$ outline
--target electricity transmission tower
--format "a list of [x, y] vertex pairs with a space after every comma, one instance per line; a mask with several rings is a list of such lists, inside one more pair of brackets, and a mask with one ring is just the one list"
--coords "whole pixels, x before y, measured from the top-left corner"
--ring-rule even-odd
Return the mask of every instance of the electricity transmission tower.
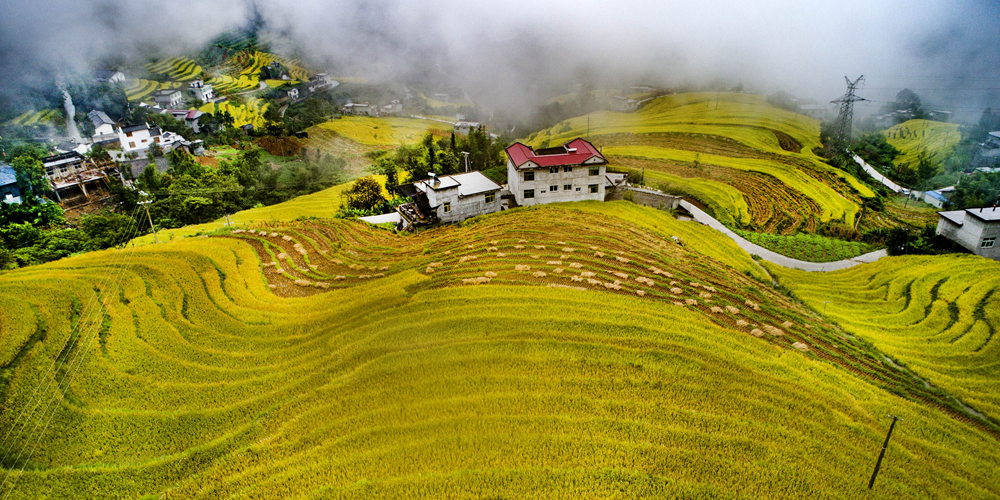
[[833, 104], [840, 104], [840, 109], [836, 124], [836, 135], [834, 139], [834, 143], [835, 149], [839, 152], [843, 152], [849, 145], [851, 140], [853, 120], [853, 102], [866, 101], [866, 99], [856, 96], [855, 92], [858, 85], [864, 83], [864, 76], [862, 75], [852, 82], [849, 78], [845, 76], [847, 84], [847, 91], [843, 97], [830, 102]]

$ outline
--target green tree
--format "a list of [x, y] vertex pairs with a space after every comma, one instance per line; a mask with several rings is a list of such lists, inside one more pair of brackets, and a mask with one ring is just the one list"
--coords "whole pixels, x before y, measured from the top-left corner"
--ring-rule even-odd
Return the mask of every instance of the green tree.
[[40, 160], [28, 155], [23, 155], [15, 158], [11, 165], [15, 171], [16, 179], [19, 187], [23, 195], [27, 198], [36, 197], [40, 197], [51, 192], [51, 185], [45, 174], [45, 169], [43, 164]]
[[345, 192], [346, 198], [346, 204], [348, 208], [370, 212], [379, 212], [387, 207], [387, 201], [383, 194], [383, 189], [381, 185], [374, 177], [368, 176], [357, 179], [352, 187]]
[[93, 248], [98, 249], [109, 248], [125, 241], [135, 229], [135, 221], [132, 217], [108, 211], [104, 211], [100, 213], [81, 217], [80, 228], [88, 237]]

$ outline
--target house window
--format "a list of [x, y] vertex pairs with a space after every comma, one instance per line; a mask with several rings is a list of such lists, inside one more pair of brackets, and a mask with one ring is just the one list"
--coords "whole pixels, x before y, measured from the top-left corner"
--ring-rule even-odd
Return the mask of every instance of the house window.
[[444, 213], [449, 213], [451, 210], [451, 203], [449, 202], [445, 202], [443, 205], [443, 209]]
[[526, 181], [533, 181], [535, 177], [535, 172], [533, 171], [525, 171], [523, 177], [525, 182]]
[[575, 191], [579, 192], [581, 191], [581, 187], [577, 187], [576, 186]]
[[525, 199], [535, 198], [534, 197], [534, 190], [532, 189], [526, 189], [528, 190], [524, 190], [523, 197]]
[[129, 142], [129, 147], [131, 148], [135, 148], [135, 142]]
[[552, 192], [558, 191], [558, 185], [553, 185], [549, 186], [549, 191]]
[[572, 189], [572, 185], [568, 184], [564, 184], [566, 185], [563, 185], [563, 190], [567, 191], [571, 191]]
[[589, 175], [592, 176], [596, 176], [600, 174], [600, 167], [598, 166], [593, 166], [589, 168]]
[[589, 192], [590, 193], [598, 193], [599, 191], [599, 185], [597, 184], [592, 184], [588, 186]]
[[495, 198], [496, 194], [495, 192], [490, 192], [485, 195], [485, 203], [491, 203], [495, 202]]
[[571, 172], [573, 171], [573, 167], [571, 166], [564, 166], [563, 168], [563, 172]]
[[983, 239], [981, 244], [981, 248], [992, 248], [994, 245], [996, 240], [995, 236], [990, 238], [985, 238]]
[[127, 132], [126, 135], [128, 137], [132, 137], [132, 132]]
[[158, 137], [154, 137], [156, 138], [154, 139], [156, 143], [160, 143], [161, 139], [159, 136]]
[[549, 172], [553, 174], [558, 173], [559, 169], [558, 167], [550, 167], [549, 170]]

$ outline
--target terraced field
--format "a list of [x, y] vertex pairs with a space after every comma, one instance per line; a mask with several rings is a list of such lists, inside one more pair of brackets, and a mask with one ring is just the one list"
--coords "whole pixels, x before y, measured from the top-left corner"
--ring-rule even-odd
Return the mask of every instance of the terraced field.
[[1000, 421], [1000, 334], [1000, 263], [971, 255], [913, 256], [885, 258], [876, 263], [820, 276], [789, 270], [773, 268], [782, 283], [808, 304], [821, 309], [821, 301], [827, 301], [827, 316], [838, 323], [848, 332], [869, 341], [933, 385], [946, 389], [996, 423]]
[[[863, 197], [870, 197], [875, 194], [855, 178], [822, 162], [811, 150], [819, 146], [817, 120], [769, 106], [759, 95], [694, 93], [674, 95], [656, 99], [635, 113], [598, 112], [568, 120], [528, 137], [530, 145], [555, 144], [589, 133], [593, 141], [613, 163], [632, 168], [646, 168], [647, 176], [652, 172], [669, 175], [659, 177], [713, 209], [716, 215], [729, 214], [720, 218], [751, 229], [782, 234], [814, 231], [819, 223], [838, 221], [854, 225]], [[741, 204], [731, 201], [735, 190], [745, 199]]]
[[[9, 498], [71, 497], [244, 498], [630, 498], [634, 497], [739, 498], [998, 498], [996, 435], [919, 401], [935, 396], [868, 347], [840, 333], [762, 282], [762, 271], [728, 239], [700, 225], [678, 222], [661, 212], [624, 203], [581, 203], [520, 209], [413, 235], [396, 235], [352, 220], [277, 224], [137, 249], [117, 291], [104, 287], [109, 320], [81, 330], [97, 341], [66, 390], [51, 425]], [[76, 351], [63, 347], [107, 267], [111, 252], [99, 252], [0, 275], [0, 325], [5, 363], [1, 429], [15, 429], [12, 424], [53, 361]], [[890, 413], [902, 415], [875, 491], [864, 489]], [[16, 432], [3, 448], [16, 449], [23, 439]]]
[[344, 158], [347, 162], [345, 169], [349, 175], [354, 176], [364, 174], [372, 163], [367, 154], [373, 151], [382, 150], [391, 150], [394, 146], [384, 145], [368, 145], [353, 141], [322, 125], [312, 127], [307, 130], [309, 136], [304, 142], [306, 149], [312, 152], [318, 149], [325, 154], [331, 154]]
[[448, 124], [435, 121], [406, 118], [378, 118], [354, 116], [346, 116], [339, 119], [326, 122], [316, 126], [336, 133], [356, 143], [366, 146], [397, 146], [405, 144], [418, 142], [428, 131], [443, 137], [452, 133], [452, 127]]
[[195, 79], [202, 75], [203, 71], [202, 67], [189, 58], [183, 57], [172, 57], [156, 63], [151, 63], [146, 66], [147, 71], [155, 74], [164, 75], [167, 79], [175, 81], [184, 82], [190, 81]]
[[62, 114], [59, 110], [51, 109], [36, 111], [29, 111], [24, 113], [17, 117], [6, 122], [7, 125], [26, 126], [43, 124], [63, 120]]
[[897, 165], [908, 164], [915, 168], [923, 154], [932, 164], [939, 164], [944, 161], [961, 141], [961, 135], [958, 124], [927, 120], [910, 120], [883, 131], [889, 143], [902, 152], [893, 162]]
[[244, 104], [234, 104], [228, 101], [204, 104], [200, 109], [203, 112], [211, 114], [220, 113], [228, 111], [234, 119], [234, 127], [240, 127], [251, 123], [256, 129], [265, 126], [266, 120], [263, 115], [270, 103], [262, 99], [254, 97], [249, 97]]
[[124, 88], [129, 101], [141, 101], [160, 89], [178, 88], [182, 88], [184, 84], [169, 81], [165, 82], [160, 82], [142, 79], [129, 79]]

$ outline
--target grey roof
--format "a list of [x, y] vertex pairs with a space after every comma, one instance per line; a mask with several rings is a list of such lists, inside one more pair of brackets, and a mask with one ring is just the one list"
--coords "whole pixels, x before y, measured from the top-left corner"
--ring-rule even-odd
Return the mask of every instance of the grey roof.
[[938, 212], [938, 215], [960, 226], [964, 224], [965, 212], [964, 210], [960, 210], [956, 211], [946, 211]]
[[142, 124], [129, 126], [121, 128], [122, 133], [134, 132], [136, 131], [149, 129], [148, 124], [144, 123]]
[[95, 128], [105, 124], [114, 124], [114, 121], [109, 118], [103, 111], [98, 110], [94, 110], [90, 112], [89, 111], [88, 116], [93, 123]]
[[5, 164], [0, 164], [0, 186], [3, 186], [12, 184], [16, 184], [16, 174], [13, 168]]
[[453, 188], [459, 186], [459, 182], [451, 176], [440, 176], [433, 179], [433, 182], [430, 178], [414, 184], [420, 184], [425, 189], [441, 190]]
[[996, 207], [982, 207], [980, 208], [968, 209], [964, 210], [970, 215], [978, 219], [989, 222], [1000, 221], [1000, 210]]
[[65, 164], [83, 160], [85, 158], [79, 153], [71, 150], [70, 152], [58, 154], [43, 158], [41, 160], [46, 167]]
[[989, 135], [998, 138], [1000, 138], [1000, 131], [993, 131], [989, 132]]
[[154, 98], [160, 96], [168, 96], [172, 95], [176, 93], [181, 93], [181, 90], [177, 89], [160, 89], [153, 93]]

